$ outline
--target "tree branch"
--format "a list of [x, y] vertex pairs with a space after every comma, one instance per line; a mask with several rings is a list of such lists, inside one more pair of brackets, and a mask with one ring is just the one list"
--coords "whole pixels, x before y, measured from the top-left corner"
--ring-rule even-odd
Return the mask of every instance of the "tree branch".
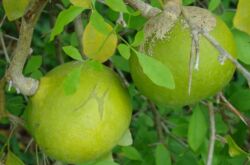
[[231, 61], [236, 67], [243, 75], [247, 80], [248, 82], [249, 88], [250, 86], [250, 73], [236, 60], [238, 59], [235, 59], [224, 49], [222, 47], [215, 38], [212, 37], [208, 32], [204, 31], [203, 30], [202, 35], [219, 51], [219, 52], [221, 55], [223, 57]]
[[13, 58], [11, 62], [10, 66], [7, 72], [7, 80], [13, 83], [14, 87], [15, 87], [20, 90], [21, 93], [28, 96], [35, 94], [36, 91], [38, 87], [39, 83], [37, 80], [30, 78], [25, 77], [22, 73], [25, 64], [28, 57], [30, 53], [30, 47], [33, 35], [34, 28], [39, 17], [48, 0], [35, 0], [28, 11], [27, 12], [22, 19], [21, 27], [20, 30], [19, 35], [19, 39], [17, 43], [17, 46], [13, 52]]
[[147, 18], [150, 18], [155, 16], [161, 12], [161, 10], [157, 8], [153, 7], [150, 5], [140, 0], [123, 0], [127, 3], [133, 8], [140, 11], [142, 15], [143, 16]]

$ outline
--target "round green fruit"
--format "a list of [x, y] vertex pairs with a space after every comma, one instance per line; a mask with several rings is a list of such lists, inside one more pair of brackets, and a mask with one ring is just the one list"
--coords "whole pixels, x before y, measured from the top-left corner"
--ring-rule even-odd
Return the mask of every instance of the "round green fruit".
[[[100, 68], [93, 67], [90, 63], [71, 62], [57, 67], [48, 73], [41, 79], [39, 88], [36, 94], [31, 98], [26, 111], [27, 127], [31, 133], [40, 148], [49, 156], [55, 159], [68, 163], [80, 163], [95, 160], [110, 152], [123, 136], [126, 132], [130, 124], [132, 109], [129, 95], [127, 91], [116, 74], [108, 68], [104, 66]], [[68, 74], [80, 67], [80, 83], [75, 93], [69, 95], [65, 94], [65, 88], [64, 81]]]
[[[130, 57], [130, 65], [132, 77], [135, 84], [141, 92], [143, 94], [156, 103], [167, 106], [182, 106], [192, 104], [197, 102], [200, 100], [213, 95], [224, 87], [230, 80], [235, 70], [235, 66], [227, 59], [222, 66], [218, 59], [219, 53], [216, 48], [213, 47], [210, 42], [205, 39], [201, 34], [199, 38], [200, 51], [199, 68], [198, 70], [192, 69], [192, 78], [191, 89], [189, 93], [189, 67], [191, 47], [192, 37], [190, 29], [186, 24], [182, 16], [180, 16], [175, 24], [163, 39], [148, 39], [147, 44], [144, 48], [145, 53], [150, 55], [161, 62], [170, 69], [173, 75], [175, 83], [175, 89], [169, 89], [158, 86], [151, 81], [144, 73], [135, 54]], [[216, 25], [209, 33], [215, 38], [228, 53], [235, 57], [236, 56], [235, 43], [232, 35], [230, 31], [223, 21], [216, 17]]]

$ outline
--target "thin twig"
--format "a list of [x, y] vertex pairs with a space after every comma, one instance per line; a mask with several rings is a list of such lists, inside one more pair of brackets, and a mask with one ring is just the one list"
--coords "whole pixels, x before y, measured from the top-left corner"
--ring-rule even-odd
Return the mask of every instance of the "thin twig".
[[154, 103], [150, 101], [149, 100], [150, 107], [152, 108], [150, 108], [153, 114], [155, 126], [156, 128], [159, 141], [164, 144], [164, 136], [162, 127], [161, 122], [161, 118], [158, 111], [157, 110], [157, 109]]
[[250, 86], [250, 74], [247, 69], [246, 69], [233, 57], [223, 48], [222, 47], [214, 37], [210, 35], [207, 31], [203, 31], [201, 32], [204, 37], [218, 50], [221, 56], [226, 58], [232, 62], [236, 67], [243, 75], [247, 80], [248, 82], [249, 88]]
[[209, 115], [210, 125], [210, 132], [209, 147], [207, 159], [206, 165], [212, 165], [213, 156], [214, 152], [214, 148], [216, 137], [215, 119], [214, 109], [213, 104], [214, 103], [210, 102], [208, 104]]
[[140, 11], [142, 15], [143, 16], [147, 18], [150, 18], [155, 16], [159, 14], [161, 11], [160, 9], [153, 7], [150, 5], [140, 0], [125, 0], [125, 2], [129, 4], [131, 7]]
[[25, 77], [22, 73], [25, 64], [28, 57], [30, 53], [30, 47], [33, 35], [35, 25], [41, 13], [48, 1], [49, 0], [34, 0], [34, 1], [29, 9], [22, 19], [21, 27], [20, 30], [19, 35], [19, 39], [16, 47], [13, 53], [13, 58], [10, 64], [10, 66], [7, 72], [7, 78], [9, 82], [13, 82], [14, 87], [23, 94], [29, 96], [35, 94], [39, 84], [39, 81], [36, 80], [31, 78]]
[[1, 28], [6, 19], [6, 15], [4, 15], [4, 16], [0, 23], [0, 28]]
[[248, 119], [237, 110], [227, 99], [223, 94], [224, 93], [219, 93], [219, 95], [221, 99], [225, 104], [230, 111], [240, 118], [243, 123], [247, 126], [250, 127], [249, 121], [247, 121]]
[[5, 58], [8, 64], [9, 62], [10, 64], [10, 59], [7, 51], [5, 43], [2, 32], [0, 32], [0, 41], [4, 52]]
[[80, 13], [79, 17], [78, 15], [74, 21], [74, 25], [75, 31], [76, 32], [79, 46], [80, 52], [83, 58], [85, 58], [83, 48], [82, 35], [83, 37], [84, 28], [82, 22], [82, 17]]

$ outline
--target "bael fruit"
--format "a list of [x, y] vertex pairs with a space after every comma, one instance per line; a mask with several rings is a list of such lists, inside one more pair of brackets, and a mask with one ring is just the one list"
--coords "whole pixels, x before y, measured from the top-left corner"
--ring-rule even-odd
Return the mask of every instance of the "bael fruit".
[[[228, 60], [225, 60], [223, 65], [218, 61], [219, 53], [201, 34], [199, 38], [200, 52], [199, 69], [197, 70], [193, 69], [192, 81], [190, 93], [188, 89], [189, 85], [189, 66], [192, 38], [191, 31], [184, 19], [183, 16], [179, 16], [171, 29], [166, 33], [164, 37], [159, 39], [153, 38], [146, 38], [147, 43], [143, 45], [144, 53], [150, 55], [161, 62], [172, 71], [175, 82], [175, 89], [169, 89], [158, 86], [151, 81], [144, 73], [135, 54], [130, 59], [130, 65], [132, 77], [135, 84], [142, 93], [143, 94], [153, 101], [159, 104], [169, 106], [183, 106], [197, 102], [202, 99], [213, 95], [224, 87], [230, 80], [235, 70], [235, 66]], [[215, 20], [213, 21], [216, 23], [209, 33], [218, 41], [227, 52], [235, 57], [236, 56], [235, 43], [232, 35], [230, 31], [221, 19], [213, 16], [204, 9], [193, 7], [188, 8], [188, 13], [195, 11], [202, 12], [205, 16], [194, 15], [193, 18], [198, 18], [203, 23], [209, 13], [211, 18]], [[165, 19], [166, 22], [170, 20]]]
[[[121, 83], [117, 75], [108, 68], [104, 66], [101, 68], [94, 67], [87, 62], [83, 63], [79, 62], [72, 62], [58, 66], [41, 79], [39, 88], [36, 94], [31, 98], [26, 111], [27, 127], [40, 148], [49, 156], [55, 159], [68, 163], [80, 163], [95, 160], [110, 152], [127, 131], [131, 118], [131, 112], [132, 114], [130, 99], [127, 91]], [[66, 76], [74, 69], [81, 67], [81, 71], [80, 84], [75, 93], [69, 95], [65, 95], [63, 83]]]

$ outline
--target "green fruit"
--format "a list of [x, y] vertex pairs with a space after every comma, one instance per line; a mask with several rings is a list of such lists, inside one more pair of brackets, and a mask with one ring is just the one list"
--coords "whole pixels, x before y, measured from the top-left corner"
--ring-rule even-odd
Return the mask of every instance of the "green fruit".
[[[183, 25], [183, 18], [179, 17], [177, 22], [171, 30], [167, 33], [165, 38], [161, 40], [149, 40], [145, 52], [151, 52], [151, 56], [161, 62], [171, 70], [175, 81], [175, 88], [173, 90], [158, 86], [151, 81], [143, 72], [142, 68], [140, 66], [136, 55], [133, 55], [130, 59], [130, 65], [132, 77], [135, 84], [141, 92], [143, 94], [156, 103], [169, 106], [181, 106], [195, 103], [202, 99], [215, 94], [223, 88], [230, 80], [235, 70], [235, 66], [228, 60], [225, 61], [224, 65], [220, 64], [218, 60], [219, 52], [202, 36], [200, 36], [200, 51], [199, 70], [193, 70], [191, 90], [190, 95], [188, 91], [189, 79], [189, 65], [191, 46], [191, 32], [189, 27]], [[222, 46], [230, 54], [235, 57], [236, 56], [235, 43], [232, 35], [230, 31], [224, 23], [224, 22], [217, 17], [216, 20], [216, 26], [210, 33]], [[151, 45], [151, 50], [148, 50]]]
[[[72, 62], [58, 66], [41, 79], [39, 88], [36, 94], [30, 100], [28, 105], [26, 117], [28, 130], [30, 131], [38, 145], [47, 155], [55, 159], [68, 163], [80, 163], [95, 160], [110, 152], [127, 131], [131, 118], [132, 109], [129, 96], [127, 91], [121, 83], [117, 75], [108, 68], [104, 66], [100, 69], [95, 68], [88, 63]], [[73, 69], [81, 67], [81, 71], [80, 84], [75, 93], [70, 95], [65, 95], [63, 82], [66, 77]]]

